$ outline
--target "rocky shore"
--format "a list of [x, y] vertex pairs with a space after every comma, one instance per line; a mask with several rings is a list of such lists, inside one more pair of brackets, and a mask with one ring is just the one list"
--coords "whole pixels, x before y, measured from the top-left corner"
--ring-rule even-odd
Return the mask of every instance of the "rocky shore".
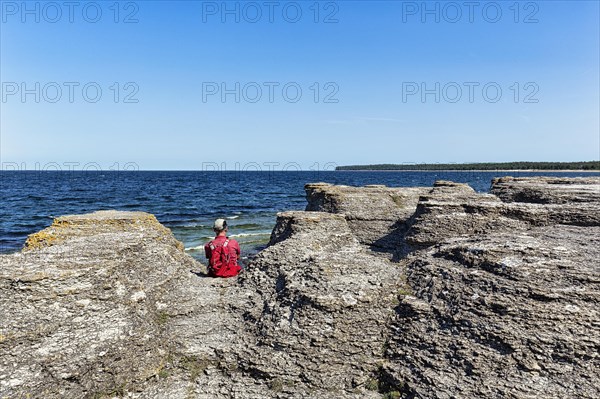
[[0, 398], [416, 398], [600, 398], [600, 178], [509, 178], [494, 179], [489, 195], [477, 193], [467, 185], [439, 180], [432, 188], [350, 187], [318, 183], [306, 185], [307, 210], [280, 213], [268, 247], [259, 253], [240, 277], [222, 280], [205, 277], [206, 268], [184, 252], [181, 243], [149, 213], [106, 211], [56, 218], [52, 226], [30, 236], [22, 252], [0, 256]]

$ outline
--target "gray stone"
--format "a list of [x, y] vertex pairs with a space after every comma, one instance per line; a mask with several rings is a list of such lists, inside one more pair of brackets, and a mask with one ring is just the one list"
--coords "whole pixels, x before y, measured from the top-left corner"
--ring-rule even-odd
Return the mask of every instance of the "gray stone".
[[600, 191], [598, 188], [598, 179], [594, 177], [582, 178], [539, 177], [535, 178], [523, 178], [506, 177], [494, 179], [492, 183], [491, 193], [497, 195], [503, 202], [516, 202], [550, 204], [562, 204], [579, 202], [592, 203], [597, 204], [600, 200]]
[[255, 293], [241, 310], [245, 312], [252, 328], [246, 336], [253, 337], [251, 353], [246, 356], [247, 365], [262, 375], [288, 382], [294, 386], [306, 384], [330, 392], [342, 393], [362, 390], [382, 361], [388, 326], [394, 314], [393, 308], [397, 298], [394, 287], [398, 286], [402, 273], [398, 265], [371, 255], [356, 239], [343, 216], [319, 212], [287, 212], [279, 214], [272, 241], [277, 243], [259, 253], [251, 268], [241, 279], [242, 287]]
[[598, 320], [600, 281], [600, 179], [506, 178], [494, 180], [490, 194], [478, 194], [464, 184], [440, 181], [431, 188], [344, 187], [325, 184], [307, 184], [308, 211], [279, 213], [269, 247], [258, 254], [241, 276], [230, 279], [206, 278], [206, 267], [187, 255], [172, 233], [147, 213], [106, 211], [57, 218], [52, 226], [30, 236], [23, 252], [0, 256], [0, 398], [292, 398], [559, 398], [595, 398], [600, 396], [600, 324]]
[[308, 203], [306, 211], [319, 211], [344, 215], [353, 233], [361, 243], [369, 246], [372, 250], [393, 255], [404, 242], [404, 236], [414, 213], [420, 196], [429, 192], [431, 188], [421, 187], [402, 187], [392, 188], [380, 185], [372, 185], [364, 187], [338, 186], [325, 183], [314, 183], [305, 185]]
[[408, 281], [414, 296], [403, 300], [397, 310], [397, 318], [392, 329], [396, 332], [388, 345], [386, 370], [405, 385], [406, 393], [420, 397], [495, 397], [594, 398], [599, 396], [600, 346], [599, 304], [600, 276], [600, 227], [555, 225], [514, 232], [489, 233], [483, 236], [455, 239], [409, 256], [406, 260]]

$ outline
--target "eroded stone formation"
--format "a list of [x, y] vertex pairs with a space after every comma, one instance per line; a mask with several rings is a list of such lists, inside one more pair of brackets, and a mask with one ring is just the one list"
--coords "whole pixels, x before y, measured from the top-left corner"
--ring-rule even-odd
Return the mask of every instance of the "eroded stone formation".
[[183, 246], [153, 216], [145, 213], [106, 211], [57, 218], [52, 226], [31, 236], [22, 252], [0, 256], [0, 398], [99, 398], [122, 397], [147, 398], [531, 398], [600, 397], [600, 327], [598, 315], [600, 280], [600, 178], [502, 178], [494, 181], [489, 195], [477, 193], [466, 185], [440, 181], [432, 188], [345, 187], [321, 183], [307, 185], [308, 211], [280, 213], [268, 248], [259, 253], [240, 277], [223, 280], [204, 277], [205, 267], [183, 252]]
[[459, 200], [438, 190], [437, 186], [419, 202], [413, 226], [407, 235], [407, 243], [428, 248], [413, 253], [404, 260], [408, 282], [414, 292], [402, 300], [392, 329], [396, 331], [389, 345], [387, 371], [405, 384], [406, 393], [420, 397], [434, 397], [595, 398], [600, 394], [600, 326], [598, 318], [600, 279], [600, 188], [598, 179], [506, 178], [494, 180], [491, 192], [499, 196], [468, 193]]

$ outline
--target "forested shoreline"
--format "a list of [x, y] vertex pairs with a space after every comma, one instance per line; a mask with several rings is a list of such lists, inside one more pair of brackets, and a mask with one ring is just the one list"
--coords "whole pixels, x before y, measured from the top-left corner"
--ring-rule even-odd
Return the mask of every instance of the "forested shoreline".
[[385, 164], [359, 165], [339, 166], [335, 169], [340, 171], [363, 170], [380, 171], [393, 170], [422, 170], [426, 171], [437, 170], [455, 170], [459, 171], [466, 170], [481, 170], [485, 171], [506, 170], [579, 170], [600, 171], [600, 161], [586, 161], [584, 162], [515, 162], [493, 163], [467, 163], [461, 164], [457, 163], [437, 164]]

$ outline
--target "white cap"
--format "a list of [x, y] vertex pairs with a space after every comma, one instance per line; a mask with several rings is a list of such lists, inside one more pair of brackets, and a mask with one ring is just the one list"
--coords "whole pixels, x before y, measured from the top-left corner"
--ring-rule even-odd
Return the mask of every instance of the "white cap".
[[217, 231], [221, 231], [225, 230], [226, 227], [227, 229], [227, 224], [225, 219], [224, 219], [218, 218], [220, 219], [216, 219], [213, 226], [213, 229]]

